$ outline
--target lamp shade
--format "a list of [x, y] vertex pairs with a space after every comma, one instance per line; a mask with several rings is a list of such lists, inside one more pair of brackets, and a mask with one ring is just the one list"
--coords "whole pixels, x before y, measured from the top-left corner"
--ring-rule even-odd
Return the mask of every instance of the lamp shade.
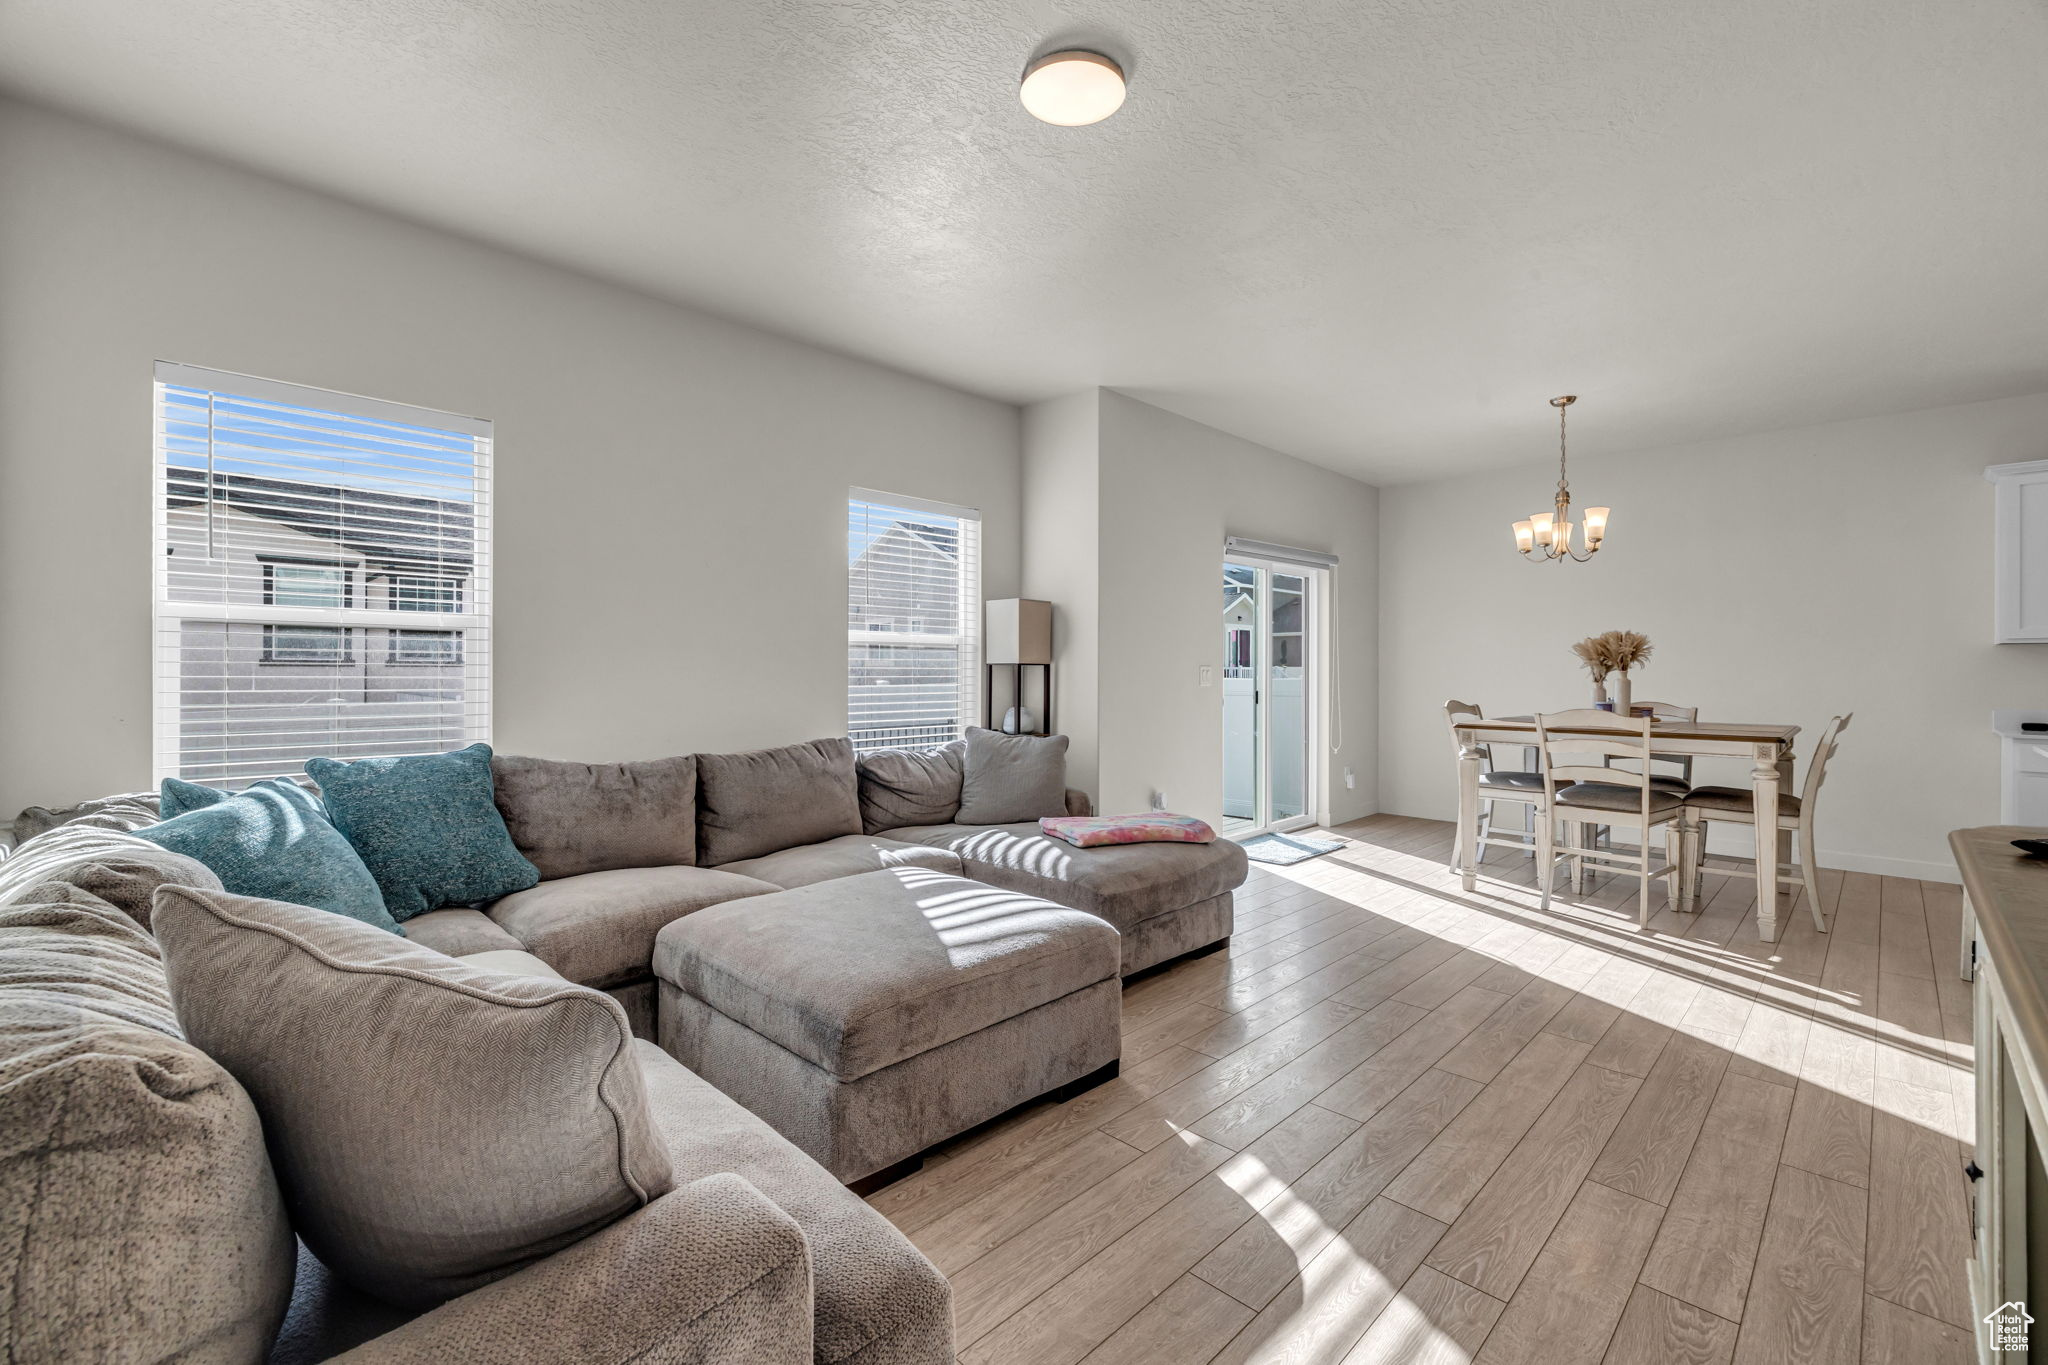
[[989, 664], [1016, 664], [1049, 665], [1053, 662], [1052, 643], [1052, 604], [1048, 601], [1029, 599], [990, 599], [985, 604], [985, 662]]

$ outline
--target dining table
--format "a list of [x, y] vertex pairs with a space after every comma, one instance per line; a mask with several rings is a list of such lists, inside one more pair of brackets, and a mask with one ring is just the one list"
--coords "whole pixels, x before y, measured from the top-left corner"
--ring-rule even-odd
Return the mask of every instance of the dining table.
[[[1776, 813], [1781, 792], [1790, 789], [1793, 775], [1793, 743], [1800, 729], [1795, 725], [1657, 719], [1652, 723], [1652, 739], [1656, 755], [1744, 758], [1750, 760], [1755, 812]], [[1538, 728], [1532, 714], [1483, 719], [1462, 719], [1455, 724], [1459, 753], [1459, 798], [1455, 862], [1464, 892], [1474, 891], [1477, 877], [1477, 828], [1481, 796], [1480, 775], [1491, 744], [1518, 744], [1535, 749]], [[1779, 866], [1790, 858], [1789, 832], [1779, 830], [1777, 819], [1767, 815], [1754, 821], [1757, 884], [1757, 934], [1763, 942], [1775, 942], [1780, 934]], [[1550, 727], [1552, 735], [1598, 734], [1597, 728]], [[1680, 910], [1691, 911], [1689, 879], [1681, 878]]]

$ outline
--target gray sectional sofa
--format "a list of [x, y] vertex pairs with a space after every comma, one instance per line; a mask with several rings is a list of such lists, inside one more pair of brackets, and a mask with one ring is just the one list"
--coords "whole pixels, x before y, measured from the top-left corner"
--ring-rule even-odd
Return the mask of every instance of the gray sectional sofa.
[[[155, 889], [220, 886], [206, 868], [121, 832], [148, 818], [146, 801], [113, 802], [0, 860], [0, 1204], [9, 1210], [0, 1242], [22, 1248], [0, 1286], [0, 1354], [12, 1359], [132, 1358], [230, 1362], [397, 1361], [802, 1361], [916, 1365], [952, 1360], [949, 1287], [921, 1254], [842, 1182], [1043, 1091], [1115, 1067], [1118, 978], [1225, 940], [1245, 857], [1235, 845], [1139, 845], [1083, 850], [1040, 836], [1034, 823], [960, 824], [960, 750], [856, 759], [844, 739], [763, 752], [600, 765], [495, 757], [496, 800], [516, 845], [543, 873], [540, 884], [487, 905], [431, 910], [404, 923], [410, 943], [494, 972], [560, 979], [611, 994], [637, 1034], [630, 1055], [674, 1176], [673, 1189], [586, 1238], [428, 1311], [386, 1304], [344, 1284], [294, 1241], [248, 1100], [225, 1068], [180, 1036], [148, 926]], [[977, 955], [944, 938], [936, 905], [972, 917], [993, 901], [1007, 919], [1007, 948]], [[857, 954], [830, 940], [835, 908], [852, 906], [877, 926], [852, 977], [819, 964]], [[766, 982], [779, 953], [792, 963], [809, 945], [823, 954]], [[779, 1067], [789, 1082], [759, 1087]]]
[[[713, 905], [892, 867], [925, 866], [1082, 910], [1109, 923], [1120, 935], [1122, 976], [1222, 943], [1230, 935], [1231, 893], [1245, 878], [1248, 862], [1236, 844], [1137, 844], [1082, 850], [1042, 835], [1035, 821], [990, 825], [958, 824], [965, 744], [912, 755], [894, 751], [857, 760], [846, 739], [734, 755], [697, 755], [634, 763], [586, 764], [500, 755], [492, 759], [498, 804], [516, 845], [541, 870], [542, 883], [478, 910], [444, 909], [406, 922], [411, 938], [456, 955], [496, 948], [527, 950], [572, 981], [608, 991], [621, 1001], [642, 1037], [655, 1037], [654, 941], [664, 925]], [[1089, 813], [1085, 793], [1065, 793], [1068, 814]], [[592, 828], [606, 831], [601, 844], [580, 836]]]

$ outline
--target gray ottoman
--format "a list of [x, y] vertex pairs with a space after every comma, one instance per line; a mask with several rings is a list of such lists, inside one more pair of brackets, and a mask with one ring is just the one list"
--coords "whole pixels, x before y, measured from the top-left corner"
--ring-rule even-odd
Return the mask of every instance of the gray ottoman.
[[842, 1181], [860, 1186], [905, 1173], [928, 1147], [1047, 1092], [1111, 1075], [1120, 1053], [1120, 936], [1099, 917], [927, 868], [907, 867], [841, 878], [700, 910], [661, 929], [654, 952], [659, 1041], [677, 1060], [761, 1117]]

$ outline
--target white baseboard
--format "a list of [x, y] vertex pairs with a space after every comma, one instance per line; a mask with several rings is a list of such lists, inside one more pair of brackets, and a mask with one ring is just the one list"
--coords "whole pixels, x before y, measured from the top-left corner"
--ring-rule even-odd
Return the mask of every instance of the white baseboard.
[[1823, 850], [1818, 854], [1818, 862], [1824, 868], [1956, 884], [1962, 881], [1953, 862], [1910, 859]]

